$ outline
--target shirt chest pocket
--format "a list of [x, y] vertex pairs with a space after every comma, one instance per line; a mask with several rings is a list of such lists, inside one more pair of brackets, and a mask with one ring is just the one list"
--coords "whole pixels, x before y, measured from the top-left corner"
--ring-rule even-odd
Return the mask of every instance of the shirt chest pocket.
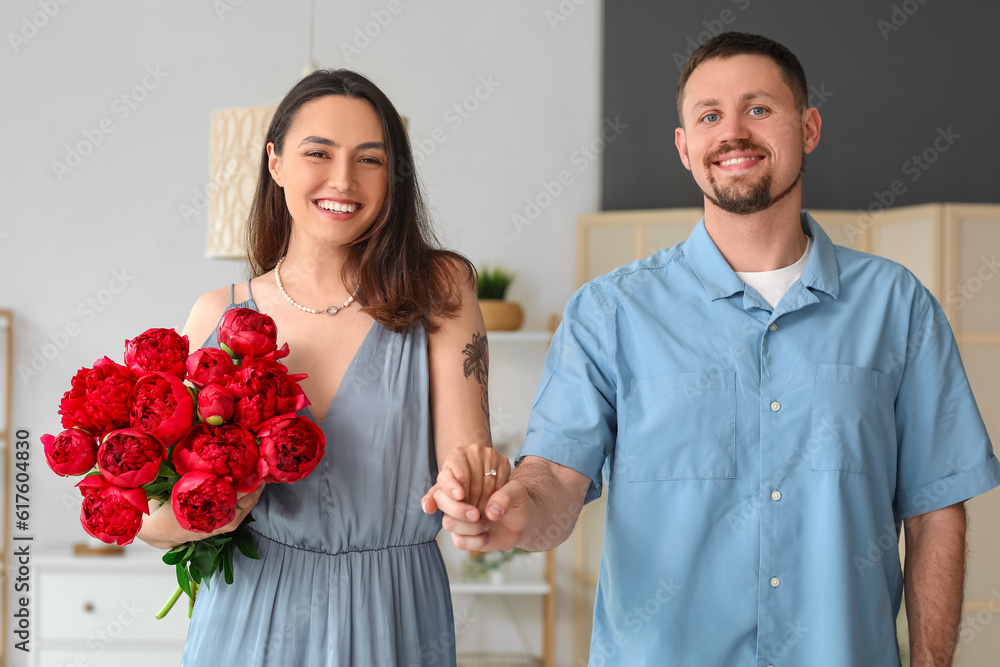
[[632, 482], [695, 479], [719, 479], [734, 478], [736, 474], [736, 408], [735, 373], [727, 371], [708, 371], [672, 374], [633, 380], [629, 393], [624, 449], [626, 461], [619, 461], [617, 466], [626, 468], [627, 479]]
[[894, 405], [895, 381], [891, 376], [874, 370], [846, 365], [828, 364], [814, 366], [812, 421], [812, 471], [835, 471], [861, 475], [877, 482], [895, 476], [896, 442]]

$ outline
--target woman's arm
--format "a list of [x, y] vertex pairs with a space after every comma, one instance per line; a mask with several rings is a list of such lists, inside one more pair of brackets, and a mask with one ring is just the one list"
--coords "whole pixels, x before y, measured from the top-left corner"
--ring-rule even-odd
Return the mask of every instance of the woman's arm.
[[[211, 534], [186, 531], [179, 524], [169, 503], [161, 504], [156, 501], [150, 501], [150, 515], [143, 515], [143, 524], [137, 536], [145, 542], [157, 548], [169, 549], [183, 542], [205, 539], [209, 536], [234, 530], [256, 503], [265, 485], [261, 485], [258, 489], [251, 493], [238, 495], [238, 511], [234, 521]], [[197, 349], [211, 335], [229, 302], [229, 286], [204, 294], [194, 305], [181, 335], [188, 335], [191, 350]]]
[[[436, 456], [440, 475], [454, 476], [463, 486], [463, 498], [475, 507], [484, 502], [506, 480], [509, 464], [493, 450], [490, 429], [488, 389], [489, 359], [486, 331], [472, 280], [463, 269], [456, 265], [453, 274], [461, 284], [461, 307], [455, 317], [437, 319], [439, 329], [429, 336], [430, 391]], [[472, 458], [449, 456], [455, 446], [481, 445], [470, 449], [476, 453]], [[474, 472], [469, 465], [453, 465], [456, 461], [470, 462], [477, 468]], [[497, 469], [497, 475], [485, 475], [490, 469]]]

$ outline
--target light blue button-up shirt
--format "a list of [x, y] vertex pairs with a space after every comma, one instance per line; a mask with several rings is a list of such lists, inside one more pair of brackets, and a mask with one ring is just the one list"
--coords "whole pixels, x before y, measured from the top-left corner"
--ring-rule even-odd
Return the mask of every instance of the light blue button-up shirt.
[[590, 476], [589, 502], [602, 493], [602, 469], [608, 486], [604, 547], [597, 588], [590, 665], [714, 667], [896, 667], [899, 663], [895, 625], [903, 588], [897, 541], [901, 520], [960, 502], [1000, 484], [1000, 469], [968, 383], [950, 327], [938, 303], [908, 270], [890, 261], [834, 245], [815, 221], [803, 212], [803, 229], [815, 239], [803, 273], [774, 310], [735, 275], [700, 222], [687, 241], [589, 282], [572, 297], [548, 353], [521, 457], [534, 454]]

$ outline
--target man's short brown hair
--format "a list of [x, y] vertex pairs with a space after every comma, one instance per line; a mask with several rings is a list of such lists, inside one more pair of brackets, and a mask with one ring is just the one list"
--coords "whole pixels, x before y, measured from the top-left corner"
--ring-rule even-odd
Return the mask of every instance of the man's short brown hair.
[[808, 91], [805, 73], [797, 57], [783, 45], [760, 35], [736, 32], [725, 32], [711, 39], [692, 53], [685, 65], [677, 86], [677, 108], [679, 120], [683, 127], [684, 122], [682, 107], [684, 87], [694, 70], [702, 63], [710, 59], [731, 57], [738, 55], [761, 55], [771, 58], [778, 66], [786, 83], [791, 90], [797, 109], [801, 111], [808, 107]]

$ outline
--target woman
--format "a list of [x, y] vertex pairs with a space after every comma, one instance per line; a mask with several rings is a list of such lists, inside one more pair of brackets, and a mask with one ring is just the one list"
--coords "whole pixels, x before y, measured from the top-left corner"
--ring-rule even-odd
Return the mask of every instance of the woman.
[[[298, 483], [270, 485], [240, 498], [237, 518], [220, 532], [234, 529], [254, 508], [252, 528], [260, 560], [236, 557], [234, 584], [215, 579], [198, 593], [183, 661], [184, 667], [282, 665], [454, 665], [454, 627], [446, 571], [435, 539], [442, 518], [421, 512], [420, 501], [454, 444], [491, 443], [487, 405], [485, 329], [474, 292], [474, 269], [465, 257], [434, 248], [412, 165], [412, 155], [400, 117], [387, 97], [367, 79], [348, 70], [313, 72], [292, 88], [278, 107], [268, 129], [258, 184], [247, 228], [247, 250], [252, 280], [207, 293], [195, 303], [184, 331], [193, 340], [217, 347], [216, 330], [223, 313], [231, 307], [250, 307], [270, 315], [291, 352], [284, 360], [290, 373], [308, 372], [301, 385], [312, 404], [301, 411], [322, 427], [327, 439], [325, 457], [311, 475]], [[168, 503], [146, 517], [140, 538], [161, 548], [207, 536], [181, 530]], [[487, 456], [478, 458], [487, 469], [469, 499], [487, 498], [510, 470], [503, 459]]]

